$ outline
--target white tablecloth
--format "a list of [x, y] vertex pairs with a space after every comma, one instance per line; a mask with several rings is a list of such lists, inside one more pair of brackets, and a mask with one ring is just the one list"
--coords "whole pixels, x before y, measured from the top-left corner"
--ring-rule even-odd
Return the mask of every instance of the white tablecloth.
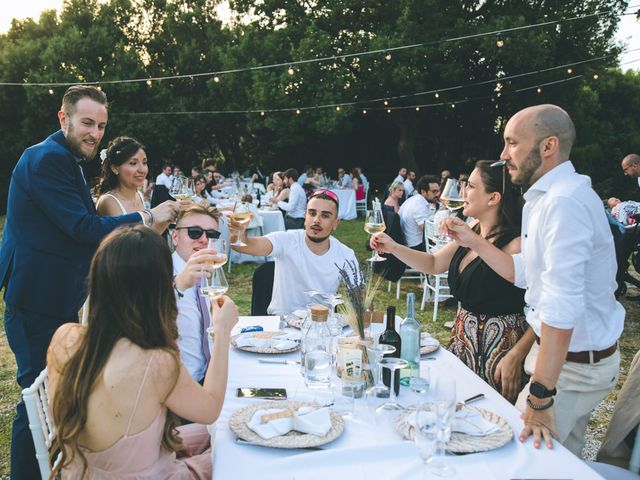
[[[229, 378], [224, 407], [217, 423], [213, 471], [215, 480], [258, 479], [295, 479], [323, 480], [330, 479], [369, 480], [373, 479], [420, 480], [422, 464], [414, 444], [393, 433], [381, 440], [366, 417], [366, 404], [363, 398], [355, 401], [354, 418], [346, 418], [344, 434], [321, 451], [272, 449], [263, 447], [237, 444], [228, 424], [231, 414], [242, 407], [262, 400], [240, 399], [234, 395], [237, 387], [286, 387], [289, 399], [309, 400], [312, 393], [304, 387], [299, 365], [259, 364], [258, 358], [277, 358], [299, 360], [299, 352], [275, 356], [253, 354], [231, 348], [229, 364]], [[464, 399], [483, 391], [486, 397], [474, 404], [500, 414], [511, 426], [514, 432], [514, 439], [502, 448], [488, 452], [459, 456], [447, 456], [447, 460], [457, 471], [456, 479], [462, 479], [569, 478], [585, 480], [602, 478], [583, 462], [556, 442], [553, 450], [533, 448], [531, 438], [524, 443], [518, 442], [517, 437], [523, 425], [518, 411], [445, 349], [441, 348], [435, 353], [436, 361], [423, 361], [421, 367], [430, 367], [432, 382], [439, 375], [452, 376], [457, 379], [458, 397]], [[241, 317], [237, 327], [260, 324], [267, 330], [277, 330], [278, 317]], [[416, 395], [402, 386], [398, 401], [406, 406], [416, 402]]]
[[345, 220], [352, 220], [357, 218], [355, 192], [355, 190], [349, 189], [332, 188], [331, 191], [335, 193], [338, 197], [339, 201], [339, 211], [338, 215], [340, 219]]

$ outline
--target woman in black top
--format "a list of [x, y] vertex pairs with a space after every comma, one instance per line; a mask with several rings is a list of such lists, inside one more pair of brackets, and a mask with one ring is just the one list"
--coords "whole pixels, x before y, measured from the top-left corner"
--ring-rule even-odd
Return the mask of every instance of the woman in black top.
[[[410, 266], [428, 274], [440, 274], [448, 271], [450, 289], [455, 298], [460, 302], [448, 348], [477, 374], [509, 400], [513, 402], [526, 382], [523, 367], [523, 362], [534, 340], [533, 331], [527, 326], [524, 314], [524, 291], [505, 280], [487, 266], [475, 252], [451, 242], [434, 254], [419, 252], [398, 244], [384, 233], [372, 236], [371, 247], [383, 253], [391, 253]], [[513, 254], [520, 251], [520, 231], [521, 209], [511, 186], [509, 175], [505, 174], [504, 167], [491, 167], [491, 161], [479, 161], [470, 176], [467, 187], [463, 214], [476, 219], [473, 229], [507, 253]]]

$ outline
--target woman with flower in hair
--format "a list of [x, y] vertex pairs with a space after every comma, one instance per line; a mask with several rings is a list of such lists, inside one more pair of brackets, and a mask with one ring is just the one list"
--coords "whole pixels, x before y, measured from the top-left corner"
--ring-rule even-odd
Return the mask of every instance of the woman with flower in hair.
[[[145, 210], [143, 194], [139, 191], [144, 185], [148, 173], [147, 158], [143, 145], [133, 138], [122, 136], [116, 138], [110, 142], [107, 149], [103, 149], [100, 153], [102, 164], [101, 175], [97, 189], [98, 199], [96, 203], [96, 208], [99, 215], [104, 216], [120, 215], [137, 211], [141, 212]], [[168, 223], [155, 223], [152, 228], [161, 233], [167, 228]]]

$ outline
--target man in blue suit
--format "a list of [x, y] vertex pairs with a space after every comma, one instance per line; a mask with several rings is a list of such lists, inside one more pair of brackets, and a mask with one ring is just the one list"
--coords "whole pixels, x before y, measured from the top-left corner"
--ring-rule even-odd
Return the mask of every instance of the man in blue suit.
[[[86, 280], [90, 262], [100, 240], [119, 225], [143, 222], [148, 225], [175, 218], [178, 208], [177, 202], [166, 202], [152, 210], [111, 217], [98, 217], [80, 163], [94, 159], [108, 120], [106, 95], [98, 88], [87, 86], [72, 86], [65, 93], [58, 117], [61, 129], [42, 142], [26, 149], [13, 171], [9, 191], [7, 215], [0, 254], [0, 285], [5, 287], [5, 331], [17, 363], [17, 381], [22, 388], [29, 387], [45, 365], [46, 352], [52, 335], [62, 323], [78, 321], [78, 312], [86, 298]], [[34, 479], [40, 477], [24, 403], [19, 402], [13, 425], [11, 451], [11, 479]]]

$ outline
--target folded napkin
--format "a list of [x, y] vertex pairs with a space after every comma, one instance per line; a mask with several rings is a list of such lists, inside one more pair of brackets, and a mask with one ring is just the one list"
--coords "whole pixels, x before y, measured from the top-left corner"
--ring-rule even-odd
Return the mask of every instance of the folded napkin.
[[301, 319], [302, 319], [306, 318], [307, 314], [307, 310], [305, 309], [297, 309], [299, 310], [295, 310], [291, 313], [295, 316]]
[[430, 334], [426, 332], [422, 332], [420, 335], [420, 346], [422, 347], [431, 346], [435, 346], [439, 345], [439, 341], [431, 336]]
[[452, 425], [452, 431], [466, 434], [472, 436], [485, 436], [499, 429], [498, 425], [490, 422], [484, 418], [478, 409], [466, 407], [455, 413]]
[[262, 349], [272, 348], [278, 350], [286, 350], [294, 348], [298, 345], [295, 339], [289, 339], [286, 333], [281, 336], [274, 336], [272, 339], [253, 336], [251, 332], [243, 334], [236, 338], [236, 345], [241, 348], [252, 347]]
[[265, 440], [278, 436], [284, 435], [293, 430], [318, 436], [325, 436], [331, 428], [331, 420], [328, 407], [319, 409], [305, 406], [298, 409], [296, 413], [292, 416], [274, 419], [266, 423], [262, 423], [262, 415], [273, 414], [286, 411], [282, 409], [265, 409], [256, 411], [247, 425], [253, 431]]

